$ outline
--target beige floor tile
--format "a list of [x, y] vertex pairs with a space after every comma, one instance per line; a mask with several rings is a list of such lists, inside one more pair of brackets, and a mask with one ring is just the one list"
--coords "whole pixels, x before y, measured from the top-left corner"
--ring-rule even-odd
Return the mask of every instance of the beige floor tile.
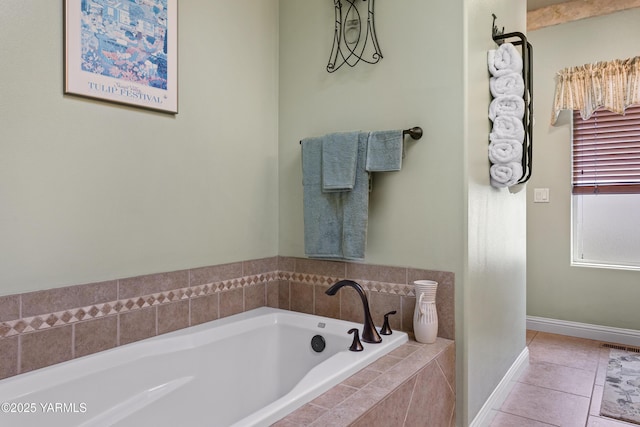
[[497, 412], [496, 416], [494, 418], [488, 427], [548, 427], [553, 425], [529, 419], [528, 419], [514, 415], [501, 412]]
[[525, 418], [563, 427], [582, 427], [586, 424], [589, 408], [590, 398], [522, 383], [517, 383], [501, 407], [500, 411]]
[[530, 355], [530, 365], [520, 378], [492, 421], [489, 427], [545, 427], [551, 425], [565, 427], [577, 426], [596, 427], [638, 427], [637, 425], [599, 416], [603, 388], [609, 356], [609, 349], [601, 347], [601, 342], [541, 332], [527, 331], [527, 343]]
[[594, 381], [595, 372], [591, 371], [559, 365], [554, 363], [543, 362], [539, 363], [531, 363], [526, 370], [518, 380], [520, 382], [587, 397], [591, 397]]
[[568, 337], [554, 334], [538, 332], [528, 347], [529, 347], [530, 363], [539, 363], [544, 362], [557, 364], [596, 372], [598, 367], [600, 350], [599, 343], [595, 341], [572, 337]]
[[538, 343], [542, 343], [549, 347], [558, 346], [567, 349], [585, 349], [583, 348], [597, 349], [601, 349], [601, 343], [598, 341], [550, 333], [544, 332], [537, 332], [533, 341]]

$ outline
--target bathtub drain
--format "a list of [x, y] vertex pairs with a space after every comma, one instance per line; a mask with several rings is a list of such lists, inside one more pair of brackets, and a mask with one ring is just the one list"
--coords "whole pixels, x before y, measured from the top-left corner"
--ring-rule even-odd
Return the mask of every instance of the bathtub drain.
[[318, 353], [323, 351], [325, 349], [326, 345], [325, 339], [320, 335], [315, 335], [311, 340], [311, 346], [314, 351]]

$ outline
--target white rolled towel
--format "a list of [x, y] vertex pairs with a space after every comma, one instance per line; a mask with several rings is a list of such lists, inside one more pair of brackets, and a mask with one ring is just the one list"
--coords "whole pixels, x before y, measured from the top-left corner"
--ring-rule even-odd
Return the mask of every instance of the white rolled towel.
[[522, 57], [516, 48], [510, 43], [502, 43], [498, 49], [488, 51], [488, 67], [491, 74], [495, 77], [502, 76], [514, 72], [521, 73], [523, 66], [523, 62]]
[[492, 186], [498, 188], [514, 186], [522, 177], [523, 173], [522, 165], [516, 161], [504, 164], [495, 164], [490, 167], [490, 181]]
[[525, 104], [523, 98], [515, 95], [503, 95], [493, 99], [489, 107], [489, 118], [493, 121], [497, 116], [501, 116], [503, 115], [516, 117], [520, 119], [524, 118], [524, 112]]
[[524, 126], [522, 120], [517, 117], [506, 115], [498, 115], [493, 121], [492, 131], [489, 136], [491, 141], [503, 139], [514, 139], [522, 143], [524, 140]]
[[516, 95], [520, 97], [524, 96], [524, 81], [521, 74], [513, 72], [502, 76], [490, 78], [490, 91], [493, 97], [497, 97], [503, 95]]
[[522, 143], [512, 139], [493, 140], [489, 145], [489, 159], [494, 164], [516, 162], [521, 162], [522, 159], [523, 149]]

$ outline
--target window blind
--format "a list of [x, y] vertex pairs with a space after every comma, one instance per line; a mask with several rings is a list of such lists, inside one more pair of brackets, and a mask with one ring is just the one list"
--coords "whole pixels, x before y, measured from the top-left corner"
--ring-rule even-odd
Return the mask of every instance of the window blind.
[[613, 194], [640, 193], [640, 106], [632, 106], [627, 108], [623, 116], [606, 110], [596, 110], [590, 118], [586, 120], [581, 119], [579, 111], [573, 111], [573, 194], [608, 193]]

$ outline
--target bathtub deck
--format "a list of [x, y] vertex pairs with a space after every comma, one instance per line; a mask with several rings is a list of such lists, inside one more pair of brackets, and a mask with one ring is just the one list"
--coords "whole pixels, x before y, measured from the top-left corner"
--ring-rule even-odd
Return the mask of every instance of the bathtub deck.
[[272, 427], [298, 427], [302, 425], [316, 427], [330, 426], [335, 427], [370, 427], [412, 425], [455, 426], [455, 341], [438, 338], [435, 344], [421, 344], [414, 341], [409, 341], [365, 368], [319, 397], [275, 423]]

